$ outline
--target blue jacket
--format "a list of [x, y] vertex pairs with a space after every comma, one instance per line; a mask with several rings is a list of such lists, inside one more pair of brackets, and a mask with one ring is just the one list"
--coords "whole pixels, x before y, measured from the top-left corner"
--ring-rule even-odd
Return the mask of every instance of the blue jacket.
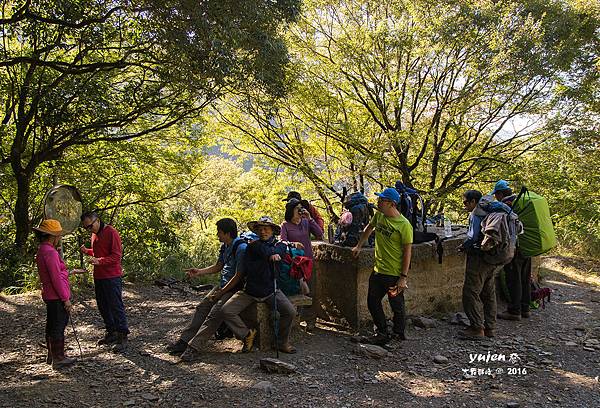
[[279, 254], [282, 260], [286, 252], [286, 245], [278, 241], [273, 236], [267, 241], [258, 240], [252, 242], [247, 246], [245, 255], [243, 259], [243, 270], [246, 280], [244, 291], [251, 296], [259, 298], [267, 297], [274, 292], [274, 284], [275, 274], [273, 262], [268, 259], [275, 254]]
[[477, 215], [473, 211], [469, 215], [469, 224], [467, 234], [467, 239], [463, 243], [463, 247], [467, 253], [477, 251], [482, 240], [483, 236], [481, 233], [481, 223], [484, 217]]

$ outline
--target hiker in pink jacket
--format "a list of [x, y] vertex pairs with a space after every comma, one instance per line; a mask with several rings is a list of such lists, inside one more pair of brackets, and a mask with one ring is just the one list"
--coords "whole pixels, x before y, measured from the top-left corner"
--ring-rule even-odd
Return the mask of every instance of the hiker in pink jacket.
[[47, 314], [45, 334], [48, 351], [47, 363], [56, 369], [72, 364], [77, 360], [64, 356], [64, 332], [67, 325], [72, 307], [70, 300], [71, 295], [67, 269], [56, 248], [62, 236], [62, 226], [58, 220], [48, 219], [33, 229], [40, 244], [37, 251], [36, 260], [39, 275], [42, 286], [42, 298], [46, 305]]

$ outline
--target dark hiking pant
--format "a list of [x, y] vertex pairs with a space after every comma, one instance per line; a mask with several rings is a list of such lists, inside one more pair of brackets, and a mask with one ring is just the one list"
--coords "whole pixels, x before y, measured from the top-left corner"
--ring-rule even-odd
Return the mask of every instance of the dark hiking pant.
[[47, 313], [45, 332], [47, 338], [58, 339], [64, 338], [64, 332], [69, 320], [69, 315], [66, 310], [62, 301], [60, 300], [47, 300], [45, 301]]
[[531, 292], [530, 282], [531, 280], [531, 257], [524, 256], [517, 247], [515, 255], [511, 262], [504, 266], [506, 281], [510, 298], [510, 301], [507, 309], [509, 313], [519, 315], [524, 312], [528, 312], [530, 308]]
[[94, 279], [96, 300], [99, 311], [103, 319], [105, 326], [107, 332], [118, 332], [128, 334], [129, 332], [122, 296], [122, 277], [105, 279]]
[[495, 288], [495, 276], [498, 266], [489, 264], [485, 262], [480, 254], [467, 254], [465, 278], [462, 296], [463, 308], [473, 328], [482, 329], [494, 330], [496, 325], [496, 316], [497, 310]]
[[[387, 336], [387, 321], [382, 304], [382, 300], [389, 288], [396, 285], [399, 278], [398, 276], [372, 273], [369, 279], [368, 298], [367, 297], [368, 308], [378, 332]], [[387, 297], [393, 313], [393, 332], [399, 334], [404, 334], [405, 328], [405, 309], [404, 292], [400, 292], [396, 297]]]

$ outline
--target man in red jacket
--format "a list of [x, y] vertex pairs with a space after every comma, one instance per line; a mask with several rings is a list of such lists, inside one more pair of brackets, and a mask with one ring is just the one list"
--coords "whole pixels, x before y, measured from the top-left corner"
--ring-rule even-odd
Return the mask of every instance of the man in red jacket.
[[122, 269], [121, 265], [122, 249], [121, 239], [116, 229], [110, 225], [104, 223], [94, 211], [82, 215], [81, 220], [83, 228], [92, 233], [91, 238], [91, 249], [81, 246], [80, 251], [91, 257], [88, 261], [95, 266], [93, 273], [97, 305], [105, 324], [106, 332], [103, 338], [98, 341], [99, 345], [112, 345], [113, 351], [123, 351], [127, 345], [127, 336], [129, 332], [122, 297]]

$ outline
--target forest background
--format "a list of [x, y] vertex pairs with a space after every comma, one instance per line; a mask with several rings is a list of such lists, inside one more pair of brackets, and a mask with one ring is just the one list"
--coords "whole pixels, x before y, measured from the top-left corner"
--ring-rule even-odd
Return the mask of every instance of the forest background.
[[[342, 188], [365, 191], [368, 197], [399, 180], [421, 192], [431, 215], [444, 210], [454, 223], [465, 223], [460, 193], [469, 188], [489, 192], [497, 179], [508, 179], [517, 190], [522, 184], [548, 198], [560, 244], [558, 252], [590, 257], [600, 255], [600, 4], [576, 0], [480, 1], [476, 0], [410, 1], [236, 1], [232, 0], [182, 1], [135, 0], [118, 2], [62, 0], [2, 1], [0, 24], [0, 288], [12, 293], [37, 286], [31, 228], [42, 220], [44, 193], [55, 184], [74, 185], [81, 193], [85, 210], [97, 209], [121, 234], [124, 250], [123, 265], [129, 281], [148, 281], [160, 276], [182, 276], [182, 267], [211, 265], [218, 249], [214, 222], [221, 217], [234, 217], [243, 229], [246, 222], [266, 213], [281, 223], [287, 191], [296, 190], [318, 207], [328, 222], [335, 222], [341, 211]], [[77, 266], [77, 235], [90, 236], [79, 230], [63, 239], [67, 263]]]

